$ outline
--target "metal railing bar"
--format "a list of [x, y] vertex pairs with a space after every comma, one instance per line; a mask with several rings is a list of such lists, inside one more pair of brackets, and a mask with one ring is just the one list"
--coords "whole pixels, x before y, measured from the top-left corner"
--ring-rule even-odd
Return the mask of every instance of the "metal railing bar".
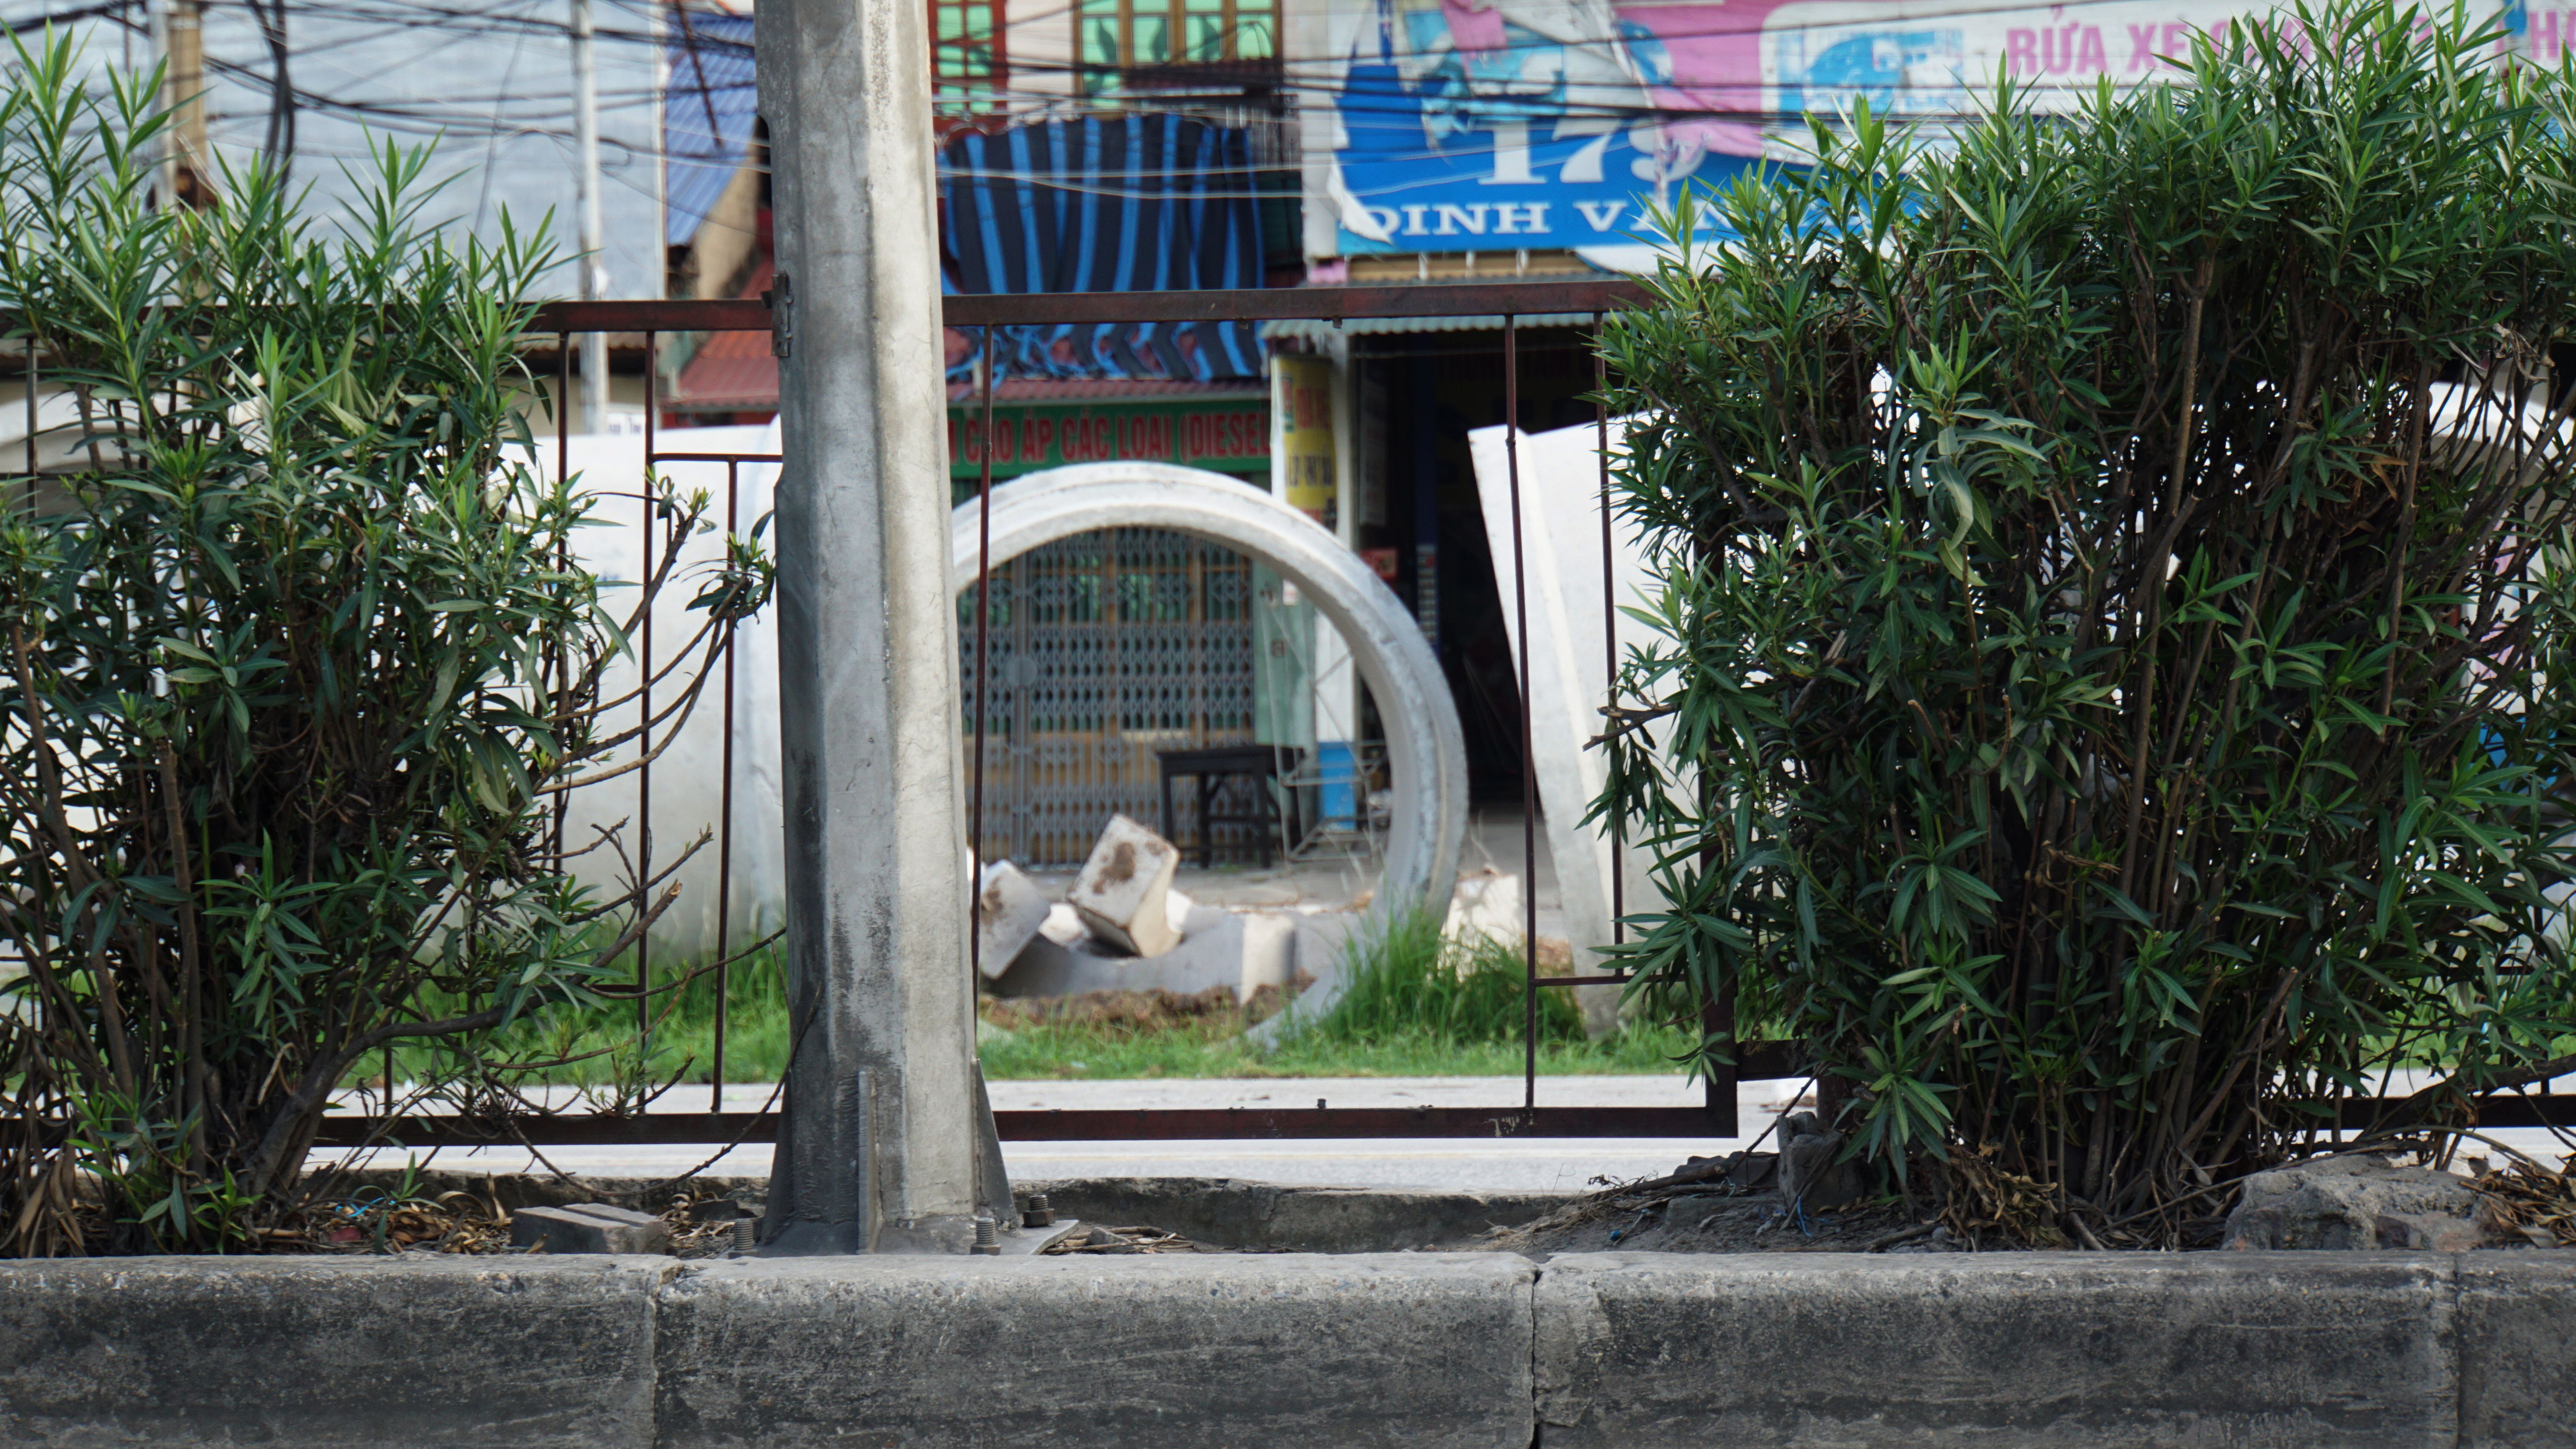
[[981, 877], [986, 857], [984, 843], [986, 743], [989, 710], [988, 687], [990, 544], [992, 477], [995, 450], [993, 432], [995, 374], [998, 370], [993, 331], [987, 326], [981, 334], [981, 413], [974, 671], [973, 774], [969, 843], [975, 868], [968, 883], [970, 907], [968, 925], [970, 1004], [979, 997], [981, 978], [980, 947]]
[[[556, 486], [569, 488], [569, 417], [572, 355], [570, 331], [558, 333], [558, 372], [554, 405], [558, 470]], [[553, 708], [557, 729], [565, 727], [564, 704], [569, 695], [571, 663], [569, 651], [563, 648], [559, 635], [555, 645], [556, 674], [554, 684], [558, 692]], [[557, 793], [554, 798], [550, 848], [558, 864], [562, 858], [569, 803], [566, 793]], [[556, 561], [558, 571], [570, 573], [569, 542], [559, 536]]]
[[[721, 712], [720, 783], [716, 917], [716, 959], [710, 1111], [722, 1112], [729, 991], [729, 936], [733, 831], [734, 741], [736, 710], [735, 644], [739, 621], [728, 621], [722, 646], [724, 699]], [[739, 464], [727, 459], [726, 516], [725, 529], [728, 540], [738, 534], [738, 498]]]
[[1107, 323], [1171, 321], [1344, 320], [1384, 317], [1437, 317], [1602, 311], [1647, 303], [1648, 290], [1634, 281], [1607, 278], [1584, 281], [1440, 284], [1381, 287], [1308, 287], [1190, 291], [955, 295], [942, 298], [945, 325]]
[[[1491, 1107], [1112, 1109], [999, 1110], [994, 1115], [1003, 1141], [1177, 1141], [1188, 1140], [1515, 1137], [1708, 1139], [1742, 1135], [1731, 1097], [1719, 1107]], [[323, 1118], [314, 1145], [318, 1147], [392, 1146], [403, 1147], [634, 1145], [775, 1142], [779, 1114], [766, 1112], [650, 1112], [630, 1116], [530, 1115], [502, 1119], [419, 1114], [392, 1120], [347, 1114]], [[2576, 1094], [2533, 1096], [2502, 1094], [2479, 1101], [2479, 1126], [2484, 1129], [2565, 1127], [2576, 1122]], [[2333, 1102], [2340, 1132], [2366, 1132], [2392, 1099], [2373, 1097]], [[1804, 1073], [1748, 1072], [1747, 1080], [1792, 1080]]]
[[[646, 892], [652, 877], [652, 697], [655, 599], [648, 593], [644, 600], [640, 635], [641, 657], [640, 713], [637, 746], [643, 762], [639, 772], [638, 828], [635, 908], [640, 918], [647, 906]], [[639, 1062], [651, 1061], [653, 1004], [650, 991], [650, 931], [636, 935], [637, 1018], [639, 1029]], [[648, 462], [642, 509], [642, 586], [650, 591], [655, 571], [654, 544], [658, 487], [654, 466]], [[645, 372], [644, 452], [649, 460], [654, 451], [658, 332], [648, 330], [645, 335]], [[607, 419], [588, 419], [597, 434]], [[604, 398], [608, 389], [602, 385], [598, 394]]]
[[[997, 1110], [994, 1115], [1002, 1141], [1194, 1140], [1511, 1137], [1710, 1139], [1737, 1135], [1732, 1111], [1713, 1114], [1702, 1107], [1428, 1107], [1287, 1109], [1283, 1108]], [[502, 1119], [415, 1115], [392, 1121], [352, 1116], [326, 1116], [314, 1142], [317, 1147], [384, 1145], [400, 1147], [639, 1145], [775, 1142], [780, 1113], [668, 1113], [605, 1118], [584, 1115], [520, 1116]]]
[[586, 301], [558, 301], [540, 305], [530, 331], [566, 333], [586, 332], [697, 331], [770, 331], [769, 308], [760, 300], [606, 299]]
[[[1614, 531], [1608, 431], [1608, 403], [1606, 393], [1606, 360], [1598, 344], [1605, 317], [1597, 312], [1593, 320], [1596, 442], [1601, 523], [1604, 646], [1605, 650], [1605, 731], [1615, 720], [1618, 666]], [[1613, 945], [1624, 943], [1624, 819], [1614, 810], [1605, 815], [1612, 848], [1610, 859], [1610, 925]]]
[[[1406, 284], [1395, 286], [1288, 287], [1164, 291], [961, 294], [940, 297], [943, 327], [1210, 321], [1316, 320], [1589, 313], [1650, 304], [1649, 291], [1634, 280], [1606, 277], [1577, 280]], [[576, 333], [771, 331], [771, 309], [763, 299], [631, 299], [557, 300], [537, 305], [527, 331], [532, 335], [556, 333], [562, 346]], [[0, 311], [0, 324], [17, 325], [20, 313]]]
[[1532, 728], [1530, 652], [1522, 501], [1517, 451], [1518, 416], [1517, 315], [1505, 314], [1503, 327], [1505, 436], [1513, 553], [1513, 594], [1517, 633], [1517, 682], [1521, 744], [1524, 862], [1521, 892], [1524, 904], [1525, 1110], [1534, 1111], [1537, 1069], [1538, 995], [1536, 881], [1536, 790]]
[[[1204, 321], [1317, 320], [1602, 312], [1649, 303], [1645, 286], [1622, 278], [1595, 280], [1159, 291], [948, 295], [941, 298], [943, 326], [970, 327]], [[769, 307], [757, 300], [609, 300], [552, 302], [539, 307], [532, 332], [765, 331], [771, 327]]]

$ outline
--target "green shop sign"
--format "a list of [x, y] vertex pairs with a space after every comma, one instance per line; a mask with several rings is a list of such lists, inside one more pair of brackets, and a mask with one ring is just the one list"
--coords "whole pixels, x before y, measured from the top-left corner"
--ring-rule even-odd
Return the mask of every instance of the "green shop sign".
[[[1120, 460], [1162, 462], [1237, 474], [1267, 474], [1270, 466], [1270, 418], [1266, 394], [1239, 394], [1149, 401], [996, 405], [993, 418], [993, 476], [998, 479], [1068, 464]], [[985, 453], [981, 404], [970, 402], [950, 406], [948, 448], [953, 479], [970, 482], [980, 477]]]

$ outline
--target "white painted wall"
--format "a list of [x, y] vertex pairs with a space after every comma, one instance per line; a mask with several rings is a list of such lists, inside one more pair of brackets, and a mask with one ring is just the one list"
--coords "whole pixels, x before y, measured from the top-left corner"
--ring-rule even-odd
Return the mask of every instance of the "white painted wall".
[[[780, 925], [784, 863], [777, 720], [778, 676], [773, 608], [739, 630], [734, 671], [733, 852], [729, 902], [732, 949]], [[575, 436], [570, 445], [570, 471], [596, 498], [597, 526], [580, 534], [576, 554], [582, 564], [626, 586], [607, 589], [603, 598], [618, 619], [630, 611], [644, 563], [641, 521], [644, 441], [640, 433]], [[650, 818], [656, 859], [667, 862], [722, 815], [724, 720], [721, 674], [709, 680], [695, 708], [652, 769]], [[693, 539], [683, 552], [682, 572], [653, 613], [657, 667], [666, 664], [704, 618], [686, 607], [706, 566], [722, 558], [726, 469], [716, 463], [665, 463], [660, 471], [686, 491], [703, 487], [713, 499], [716, 530]], [[711, 841], [676, 878], [684, 891], [654, 933], [655, 950], [678, 959], [700, 957], [713, 950], [717, 931], [718, 843]], [[567, 848], [588, 843], [599, 829], [625, 826], [630, 851], [643, 816], [640, 772], [572, 793], [567, 809]], [[774, 425], [661, 431], [656, 443], [663, 452], [775, 452]], [[776, 467], [742, 466], [736, 506], [737, 530], [747, 532], [770, 510]], [[575, 875], [604, 894], [621, 888], [616, 854], [601, 850], [576, 862]], [[640, 654], [611, 667], [602, 692], [609, 699], [633, 690], [640, 677]], [[682, 673], [656, 688], [657, 709], [685, 692], [691, 677]], [[550, 437], [539, 448], [540, 472], [553, 477], [557, 453]], [[631, 726], [637, 712], [632, 706], [611, 716], [611, 727]]]

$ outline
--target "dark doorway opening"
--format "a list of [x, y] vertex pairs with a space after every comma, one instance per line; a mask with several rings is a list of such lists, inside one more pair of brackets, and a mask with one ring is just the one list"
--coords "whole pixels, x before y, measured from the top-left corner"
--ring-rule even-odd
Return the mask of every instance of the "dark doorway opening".
[[[1507, 626], [1512, 560], [1490, 548], [1467, 433], [1505, 421], [1504, 335], [1497, 324], [1490, 329], [1367, 335], [1351, 339], [1358, 392], [1358, 515], [1355, 542], [1426, 626], [1459, 709], [1467, 749], [1471, 802], [1518, 806], [1522, 793], [1521, 732], [1516, 663]], [[1518, 332], [1519, 424], [1526, 431], [1544, 431], [1593, 421], [1593, 364], [1588, 327], [1524, 327]]]

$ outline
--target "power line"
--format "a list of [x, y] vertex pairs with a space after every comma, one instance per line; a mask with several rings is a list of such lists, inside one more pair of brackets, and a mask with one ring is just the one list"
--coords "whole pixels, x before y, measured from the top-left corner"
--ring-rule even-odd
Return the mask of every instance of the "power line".
[[[502, 87], [498, 92], [390, 102], [289, 82], [280, 99], [275, 77], [209, 51], [208, 70], [282, 100], [285, 111], [308, 110], [397, 135], [483, 139], [489, 156], [503, 138], [538, 137], [566, 146], [573, 108], [570, 89]], [[384, 30], [436, 33], [441, 51], [478, 39], [511, 38], [513, 60], [529, 39], [570, 41], [563, 23], [509, 10], [468, 10], [436, 0], [360, 0], [346, 5], [310, 0], [272, 0], [279, 13], [311, 17], [325, 28], [321, 37], [290, 49], [290, 61], [351, 51], [382, 41]], [[1531, 121], [1592, 127], [1719, 121], [1765, 127], [1800, 126], [1811, 113], [1750, 105], [1626, 103], [1508, 94], [1460, 97], [1435, 109], [1504, 119], [1516, 107]], [[1015, 120], [1069, 119], [1066, 114], [1131, 114], [1144, 110], [1225, 111], [1263, 103], [1260, 96], [1167, 95], [1145, 90], [1085, 95], [1023, 85], [980, 88], [972, 105], [1003, 108]], [[743, 89], [747, 82], [706, 84], [701, 61], [698, 84], [606, 89], [601, 102], [612, 111], [679, 103], [694, 89], [711, 117], [704, 136], [666, 120], [648, 141], [603, 137], [633, 162], [657, 160], [692, 166], [725, 165], [729, 156], [672, 149], [672, 139], [722, 142], [722, 122], [714, 118], [713, 92]], [[1329, 101], [1350, 123], [1365, 127], [1372, 116], [1409, 120], [1424, 109], [1414, 92], [1399, 87], [1351, 89], [1344, 65], [1283, 59], [1268, 92], [1281, 99]], [[1815, 93], [1974, 98], [1983, 84], [1939, 84], [1897, 79], [1883, 84], [1810, 86]], [[113, 0], [9, 23], [13, 32], [93, 18], [137, 29], [130, 13], [139, 0]], [[1461, 144], [1377, 154], [1374, 160], [1470, 162], [1496, 153], [1495, 146]], [[1033, 184], [1114, 196], [1151, 196], [1133, 181], [1187, 173], [1120, 173], [1118, 186], [1090, 186], [1053, 177], [1026, 178]], [[670, 35], [607, 24], [594, 31], [600, 42], [672, 51]], [[1103, 69], [1080, 63], [1019, 61], [1011, 68], [1017, 77], [1087, 77]], [[1971, 106], [1900, 111], [1896, 119], [1933, 124], [1974, 120], [1982, 111]], [[1651, 86], [1666, 93], [1763, 91], [1758, 80]], [[696, 53], [740, 56], [747, 47], [735, 39], [692, 32]], [[1665, 33], [1663, 40], [1758, 34], [1751, 26], [1724, 25]], [[1990, 4], [1908, 22], [1915, 28], [2023, 7]], [[1064, 6], [1010, 18], [1004, 35], [1078, 12]], [[1414, 68], [1441, 71], [1461, 52], [1413, 53]], [[1562, 47], [1557, 41], [1515, 41], [1477, 56]], [[650, 14], [659, 7], [644, 0], [607, 0], [608, 9]], [[420, 60], [417, 50], [359, 80], [360, 84]], [[309, 155], [354, 157], [359, 153], [307, 141]], [[943, 178], [1008, 172], [943, 169]], [[2172, 74], [2149, 72], [2130, 84], [2156, 84]], [[1577, 82], [1578, 97], [1608, 88]], [[1457, 135], [1491, 134], [1482, 126]], [[2024, 78], [2033, 88], [2059, 88]]]

